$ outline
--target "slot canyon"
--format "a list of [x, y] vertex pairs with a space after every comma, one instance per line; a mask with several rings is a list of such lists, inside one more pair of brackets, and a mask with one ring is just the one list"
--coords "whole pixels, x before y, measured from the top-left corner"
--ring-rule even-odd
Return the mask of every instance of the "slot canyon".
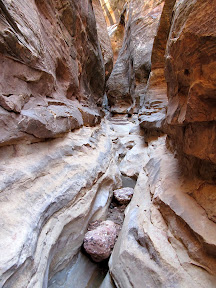
[[216, 0], [0, 0], [0, 288], [216, 288]]

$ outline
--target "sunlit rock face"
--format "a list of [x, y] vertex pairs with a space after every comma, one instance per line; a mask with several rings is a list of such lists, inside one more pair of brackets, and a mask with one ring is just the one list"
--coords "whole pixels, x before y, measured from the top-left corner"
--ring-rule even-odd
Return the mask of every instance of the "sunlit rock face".
[[[38, 138], [46, 138], [55, 137], [62, 133], [70, 131], [83, 125], [82, 113], [82, 106], [88, 105], [90, 109], [90, 117], [98, 114], [97, 107], [101, 106], [105, 80], [103, 59], [98, 41], [95, 18], [92, 6], [89, 0], [75, 1], [43, 1], [39, 0], [33, 1], [9, 1], [5, 0], [0, 3], [1, 12], [0, 57], [1, 68], [3, 72], [0, 76], [0, 106], [1, 135], [0, 140], [1, 145], [18, 142], [17, 140], [26, 139], [33, 142]], [[34, 131], [36, 126], [40, 126], [42, 131], [41, 135], [35, 135]], [[26, 126], [26, 120], [32, 124]], [[84, 114], [89, 113], [85, 110]]]
[[212, 164], [216, 165], [216, 132], [215, 117], [216, 113], [215, 98], [216, 87], [215, 83], [216, 75], [215, 71], [216, 65], [216, 48], [215, 44], [216, 38], [216, 33], [215, 29], [216, 21], [216, 16], [214, 12], [216, 8], [216, 3], [211, 1], [177, 1], [175, 9], [174, 17], [168, 42], [166, 57], [166, 79], [168, 83], [168, 96], [169, 102], [167, 116], [167, 122], [170, 128], [169, 133], [170, 137], [174, 140], [172, 143], [180, 153], [201, 160], [195, 166], [199, 169], [199, 173], [215, 181], [215, 168]]
[[154, 38], [156, 34], [158, 24], [162, 10], [164, 1], [157, 0], [145, 1], [134, 0], [129, 2], [128, 14], [126, 23], [124, 41], [112, 73], [107, 84], [107, 94], [110, 106], [112, 111], [118, 113], [127, 113], [127, 110], [133, 109], [135, 106], [139, 108], [140, 100], [139, 102], [140, 95], [145, 88], [151, 68], [151, 55]]
[[105, 68], [105, 72], [106, 80], [108, 79], [112, 71], [113, 67], [113, 52], [109, 35], [107, 29], [107, 25], [105, 20], [104, 13], [99, 0], [93, 0], [92, 2], [96, 19], [96, 23], [99, 41], [101, 48], [104, 61]]
[[124, 0], [100, 0], [101, 5], [104, 12], [105, 17], [107, 24], [108, 27], [118, 23], [122, 12], [125, 5], [128, 1]]
[[115, 63], [118, 57], [118, 55], [123, 43], [125, 28], [125, 20], [127, 12], [128, 5], [126, 0], [100, 0], [101, 5], [103, 10], [107, 25], [109, 36], [110, 36], [111, 44], [114, 56], [114, 63]]

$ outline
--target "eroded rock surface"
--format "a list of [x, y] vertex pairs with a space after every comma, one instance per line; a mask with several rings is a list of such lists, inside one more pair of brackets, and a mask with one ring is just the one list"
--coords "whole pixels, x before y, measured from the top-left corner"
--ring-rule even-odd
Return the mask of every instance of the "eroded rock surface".
[[96, 128], [86, 127], [69, 134], [65, 137], [46, 142], [27, 145], [22, 144], [5, 147], [1, 147], [0, 151], [1, 165], [1, 185], [0, 189], [1, 219], [0, 248], [1, 252], [0, 263], [0, 287], [46, 287], [48, 279], [52, 277], [70, 263], [81, 247], [86, 230], [89, 222], [105, 216], [112, 197], [113, 190], [121, 186], [120, 174], [112, 155], [112, 145], [108, 135], [109, 133], [105, 124], [104, 128]]
[[168, 101], [167, 94], [167, 84], [165, 78], [165, 54], [167, 42], [171, 25], [172, 18], [173, 14], [173, 10], [176, 0], [165, 0], [165, 1], [158, 28], [157, 33], [154, 39], [151, 58], [151, 70], [147, 84], [145, 92], [141, 96], [141, 104], [142, 108], [139, 112], [140, 116], [140, 124], [143, 129], [150, 131], [156, 130], [160, 132], [164, 130], [164, 124], [166, 117], [166, 113]]
[[126, 215], [122, 230], [116, 244], [109, 263], [110, 271], [117, 287], [143, 287], [143, 283], [148, 287], [215, 287], [216, 275], [215, 269], [216, 265], [215, 251], [216, 245], [215, 239], [216, 227], [215, 223], [210, 220], [204, 210], [194, 199], [191, 194], [200, 189], [200, 185], [205, 187], [209, 191], [208, 184], [198, 179], [193, 180], [185, 178], [182, 174], [178, 164], [178, 160], [165, 148], [165, 138], [161, 137], [151, 142], [148, 147], [148, 155], [138, 179], [133, 198], [126, 211]]
[[[77, 1], [43, 1], [39, 0], [33, 1], [5, 1], [0, 2], [1, 15], [0, 50], [0, 62], [1, 68], [0, 83], [0, 141], [1, 145], [12, 144], [24, 139], [33, 142], [38, 140], [31, 128], [26, 129], [18, 124], [25, 121], [27, 115], [31, 123], [36, 122], [40, 127], [46, 126], [39, 138], [59, 137], [59, 133], [70, 131], [83, 125], [83, 121], [77, 117], [79, 107], [88, 106], [93, 112], [99, 113], [97, 106], [101, 107], [104, 88], [104, 68], [102, 56], [97, 36], [96, 24], [92, 6], [89, 0]], [[47, 128], [46, 121], [50, 123], [51, 127]], [[53, 98], [55, 103], [49, 104]], [[54, 104], [59, 107], [49, 107]], [[46, 135], [45, 129], [50, 130]]]
[[115, 223], [109, 220], [105, 220], [107, 221], [102, 221], [101, 223], [97, 223], [96, 227], [91, 228], [91, 230], [86, 233], [84, 239], [84, 245], [83, 245], [85, 250], [91, 257], [95, 262], [100, 262], [108, 258], [109, 257], [114, 246], [117, 235], [117, 232]]
[[[216, 17], [215, 15], [216, 3], [211, 1], [178, 1], [175, 8], [175, 13], [168, 42], [166, 58], [166, 79], [168, 83], [168, 96], [169, 100], [167, 117], [167, 121], [170, 127], [169, 134], [174, 141], [172, 142], [179, 153], [188, 155], [209, 163], [202, 169], [205, 170], [212, 163], [216, 164], [216, 148], [215, 144], [216, 138], [215, 111], [215, 81], [216, 77], [215, 70], [216, 61], [215, 54], [216, 49], [215, 45], [216, 33], [214, 28], [216, 24]], [[204, 165], [195, 163], [200, 167]], [[200, 168], [199, 173], [204, 174]], [[208, 173], [213, 174], [209, 169]], [[214, 172], [216, 168], [212, 168]]]
[[112, 71], [113, 67], [113, 52], [109, 35], [108, 36], [107, 26], [104, 15], [104, 13], [99, 0], [93, 0], [92, 2], [96, 19], [97, 30], [98, 34], [99, 41], [101, 48], [104, 61], [105, 69], [105, 74], [106, 80], [108, 79]]
[[148, 1], [131, 0], [129, 4], [128, 18], [126, 22], [125, 34], [123, 44], [111, 75], [107, 84], [107, 94], [111, 110], [118, 113], [127, 113], [127, 110], [135, 106], [139, 107], [140, 103], [139, 99], [142, 92], [146, 85], [151, 68], [151, 55], [154, 38], [157, 31], [157, 27], [163, 7], [163, 1], [150, 0]]

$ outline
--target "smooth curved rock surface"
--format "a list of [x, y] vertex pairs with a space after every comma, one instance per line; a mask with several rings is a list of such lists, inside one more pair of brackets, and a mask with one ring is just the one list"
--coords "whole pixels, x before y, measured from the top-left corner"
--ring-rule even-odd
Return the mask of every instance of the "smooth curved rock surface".
[[152, 50], [151, 61], [151, 70], [147, 84], [145, 92], [141, 96], [141, 107], [139, 114], [141, 115], [140, 120], [140, 126], [146, 130], [155, 131], [161, 132], [165, 130], [164, 125], [166, 114], [168, 101], [167, 94], [167, 84], [165, 78], [165, 55], [167, 43], [168, 38], [172, 21], [173, 14], [173, 10], [176, 0], [165, 0], [164, 5], [159, 24], [156, 36], [155, 36]]
[[106, 215], [113, 191], [121, 185], [120, 173], [112, 157], [112, 146], [108, 134], [108, 127], [103, 125], [103, 128], [83, 128], [67, 135], [61, 139], [27, 145], [22, 144], [0, 148], [1, 168], [1, 185], [0, 189], [1, 219], [0, 248], [1, 252], [0, 263], [0, 287], [16, 287], [25, 288], [46, 287], [48, 279], [52, 277], [69, 264], [80, 249], [89, 221], [102, 218]]
[[152, 141], [148, 148], [148, 153], [147, 162], [139, 176], [132, 200], [126, 210], [126, 215], [122, 230], [113, 251], [109, 264], [111, 274], [117, 287], [134, 287], [139, 288], [143, 287], [144, 282], [146, 287], [215, 287], [216, 275], [216, 243], [215, 238], [216, 228], [216, 224], [208, 218], [203, 207], [201, 207], [190, 195], [198, 190], [200, 186], [207, 190], [208, 184], [199, 179], [188, 179], [182, 176], [177, 159], [165, 148], [165, 138], [162, 137], [157, 140]]

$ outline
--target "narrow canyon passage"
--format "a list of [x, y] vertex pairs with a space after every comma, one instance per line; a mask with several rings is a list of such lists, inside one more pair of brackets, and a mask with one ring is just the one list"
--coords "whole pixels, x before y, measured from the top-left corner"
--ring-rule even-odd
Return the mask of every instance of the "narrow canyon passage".
[[[111, 117], [107, 114], [106, 124], [108, 128], [107, 134], [112, 142], [112, 155], [121, 173], [122, 187], [135, 187], [137, 178], [142, 168], [142, 160], [145, 154], [143, 149], [146, 149], [146, 145], [144, 141], [143, 134], [139, 126], [137, 115], [129, 118], [126, 116], [122, 115]], [[88, 288], [107, 287], [103, 285], [112, 285], [111, 287], [116, 287], [113, 282], [110, 283], [110, 279], [104, 279], [108, 271], [108, 260], [102, 262], [102, 264], [93, 262], [82, 250], [78, 255], [74, 261], [67, 267], [63, 270], [55, 275], [49, 282], [48, 288], [66, 288], [73, 287], [80, 288], [84, 287]], [[108, 214], [103, 220], [108, 219], [114, 221], [118, 226], [122, 226], [124, 215], [125, 206], [119, 211], [117, 206], [111, 202], [109, 207]]]
[[216, 288], [216, 97], [216, 1], [207, 0], [9, 0], [0, 0], [0, 288]]

